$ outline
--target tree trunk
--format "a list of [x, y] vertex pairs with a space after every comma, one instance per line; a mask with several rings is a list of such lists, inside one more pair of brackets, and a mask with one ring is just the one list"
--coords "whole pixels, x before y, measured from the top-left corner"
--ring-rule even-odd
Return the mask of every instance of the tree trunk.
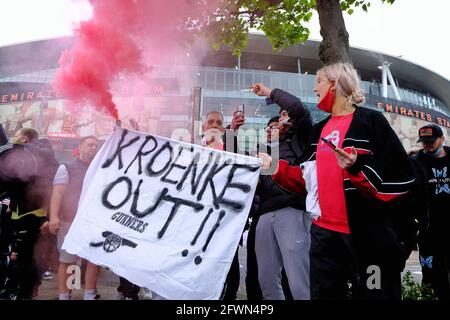
[[349, 47], [349, 36], [345, 26], [342, 11], [339, 6], [339, 0], [316, 0], [316, 6], [319, 16], [320, 28], [321, 26], [320, 32], [323, 39], [319, 48], [319, 58], [324, 64], [328, 64], [341, 61], [344, 62], [351, 62], [351, 57]]

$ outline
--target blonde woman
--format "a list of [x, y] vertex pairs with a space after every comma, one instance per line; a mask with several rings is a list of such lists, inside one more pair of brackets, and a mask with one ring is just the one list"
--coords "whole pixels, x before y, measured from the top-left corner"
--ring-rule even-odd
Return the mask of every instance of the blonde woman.
[[[358, 75], [352, 65], [345, 63], [337, 63], [326, 66], [318, 71], [315, 92], [319, 98], [318, 108], [330, 114], [329, 117], [313, 126], [304, 163], [299, 166], [291, 166], [283, 160], [279, 161], [278, 169], [272, 178], [283, 188], [293, 193], [311, 195], [317, 199], [306, 198], [307, 204], [314, 219], [311, 230], [310, 269], [311, 299], [346, 299], [350, 297], [358, 299], [401, 299], [401, 280], [400, 275], [410, 251], [408, 234], [407, 213], [400, 210], [402, 201], [414, 181], [412, 170], [406, 153], [401, 143], [385, 118], [380, 112], [359, 106], [366, 101], [360, 89]], [[272, 158], [263, 155], [263, 166], [270, 164]]]

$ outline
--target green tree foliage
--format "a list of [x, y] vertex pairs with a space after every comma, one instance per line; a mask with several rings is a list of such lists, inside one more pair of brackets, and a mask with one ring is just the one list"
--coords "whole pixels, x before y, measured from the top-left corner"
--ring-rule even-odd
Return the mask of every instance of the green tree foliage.
[[[198, 17], [190, 17], [187, 27], [203, 34], [217, 50], [222, 44], [230, 47], [235, 55], [240, 55], [242, 49], [246, 47], [250, 30], [257, 30], [263, 32], [271, 42], [274, 48], [279, 50], [290, 45], [307, 41], [310, 31], [305, 25], [311, 18], [314, 10], [324, 10], [322, 6], [316, 5], [323, 1], [340, 2], [332, 14], [341, 15], [345, 12], [351, 14], [358, 9], [368, 11], [372, 1], [380, 1], [392, 4], [396, 0], [268, 0], [218, 0], [217, 9], [211, 13], [199, 12]], [[194, 0], [199, 5], [205, 4], [207, 0]]]

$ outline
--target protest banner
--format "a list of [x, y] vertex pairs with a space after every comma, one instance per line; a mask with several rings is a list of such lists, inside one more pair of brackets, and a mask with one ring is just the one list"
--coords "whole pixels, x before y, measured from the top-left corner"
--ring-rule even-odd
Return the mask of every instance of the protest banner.
[[205, 148], [139, 132], [117, 128], [100, 149], [87, 171], [76, 217], [63, 244], [64, 249], [96, 264], [108, 267], [115, 273], [142, 287], [148, 288], [167, 299], [219, 299], [225, 280], [244, 228], [251, 205], [260, 171], [259, 159]]

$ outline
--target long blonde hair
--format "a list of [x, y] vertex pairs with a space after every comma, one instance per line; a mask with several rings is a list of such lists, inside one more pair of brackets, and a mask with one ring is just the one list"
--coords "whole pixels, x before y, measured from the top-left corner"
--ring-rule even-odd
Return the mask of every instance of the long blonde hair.
[[365, 104], [365, 99], [364, 94], [360, 88], [359, 79], [357, 72], [353, 66], [349, 63], [338, 62], [333, 64], [328, 65], [318, 70], [317, 74], [326, 77], [330, 81], [334, 81], [336, 84], [336, 89], [339, 94], [347, 98], [347, 100], [351, 103], [359, 106]]

